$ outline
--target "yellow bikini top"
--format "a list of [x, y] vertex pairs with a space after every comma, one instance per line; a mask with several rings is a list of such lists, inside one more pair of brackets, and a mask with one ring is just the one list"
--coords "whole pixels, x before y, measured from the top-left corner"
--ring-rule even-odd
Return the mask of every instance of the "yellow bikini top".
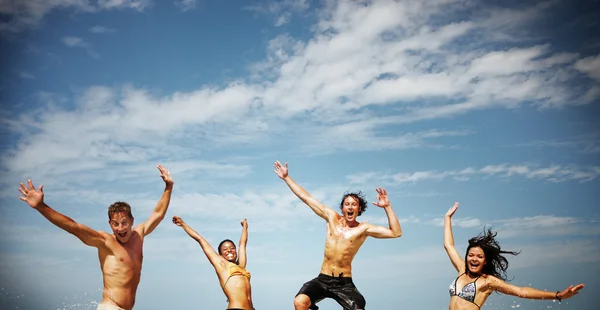
[[251, 274], [247, 270], [234, 263], [230, 262], [229, 263], [229, 269], [228, 267], [229, 273], [229, 277], [237, 275], [241, 275], [247, 277], [249, 280], [251, 276]]

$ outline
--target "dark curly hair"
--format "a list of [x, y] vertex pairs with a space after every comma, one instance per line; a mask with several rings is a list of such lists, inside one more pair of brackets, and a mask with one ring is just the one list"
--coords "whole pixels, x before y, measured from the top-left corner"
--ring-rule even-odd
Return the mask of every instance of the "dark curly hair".
[[340, 203], [340, 209], [342, 209], [344, 201], [348, 196], [352, 197], [358, 201], [359, 205], [359, 209], [358, 216], [360, 216], [367, 208], [368, 204], [364, 194], [360, 191], [356, 192], [345, 192], [342, 199]]
[[484, 229], [483, 233], [469, 240], [469, 244], [465, 256], [465, 269], [468, 273], [468, 264], [467, 259], [470, 248], [478, 247], [482, 249], [485, 255], [486, 264], [483, 267], [482, 273], [494, 276], [503, 280], [506, 281], [506, 271], [509, 265], [508, 261], [503, 254], [517, 255], [521, 252], [503, 251], [500, 246], [500, 245], [496, 239], [497, 232], [494, 232], [490, 229]]

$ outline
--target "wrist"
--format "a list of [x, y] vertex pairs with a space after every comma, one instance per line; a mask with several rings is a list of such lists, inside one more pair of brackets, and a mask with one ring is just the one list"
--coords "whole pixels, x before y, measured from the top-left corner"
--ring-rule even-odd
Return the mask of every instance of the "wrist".
[[44, 208], [45, 209], [49, 207], [43, 202], [40, 203], [40, 204], [32, 208], [36, 209], [36, 210], [41, 212]]
[[560, 303], [562, 300], [562, 298], [560, 296], [560, 291], [557, 291], [555, 295], [555, 299], [557, 299]]

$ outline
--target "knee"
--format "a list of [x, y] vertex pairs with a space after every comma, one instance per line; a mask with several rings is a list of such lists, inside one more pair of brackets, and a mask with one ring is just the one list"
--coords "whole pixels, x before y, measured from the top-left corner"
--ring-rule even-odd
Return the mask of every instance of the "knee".
[[294, 298], [294, 304], [295, 308], [306, 309], [307, 309], [311, 306], [311, 302], [309, 297], [305, 295], [299, 295]]

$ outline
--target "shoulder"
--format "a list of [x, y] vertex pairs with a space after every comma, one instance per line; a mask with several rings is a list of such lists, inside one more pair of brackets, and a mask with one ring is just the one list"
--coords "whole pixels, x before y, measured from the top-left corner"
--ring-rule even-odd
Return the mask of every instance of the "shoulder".
[[484, 282], [487, 288], [494, 290], [502, 286], [503, 283], [504, 285], [504, 281], [492, 275], [483, 274], [481, 278], [486, 282]]

